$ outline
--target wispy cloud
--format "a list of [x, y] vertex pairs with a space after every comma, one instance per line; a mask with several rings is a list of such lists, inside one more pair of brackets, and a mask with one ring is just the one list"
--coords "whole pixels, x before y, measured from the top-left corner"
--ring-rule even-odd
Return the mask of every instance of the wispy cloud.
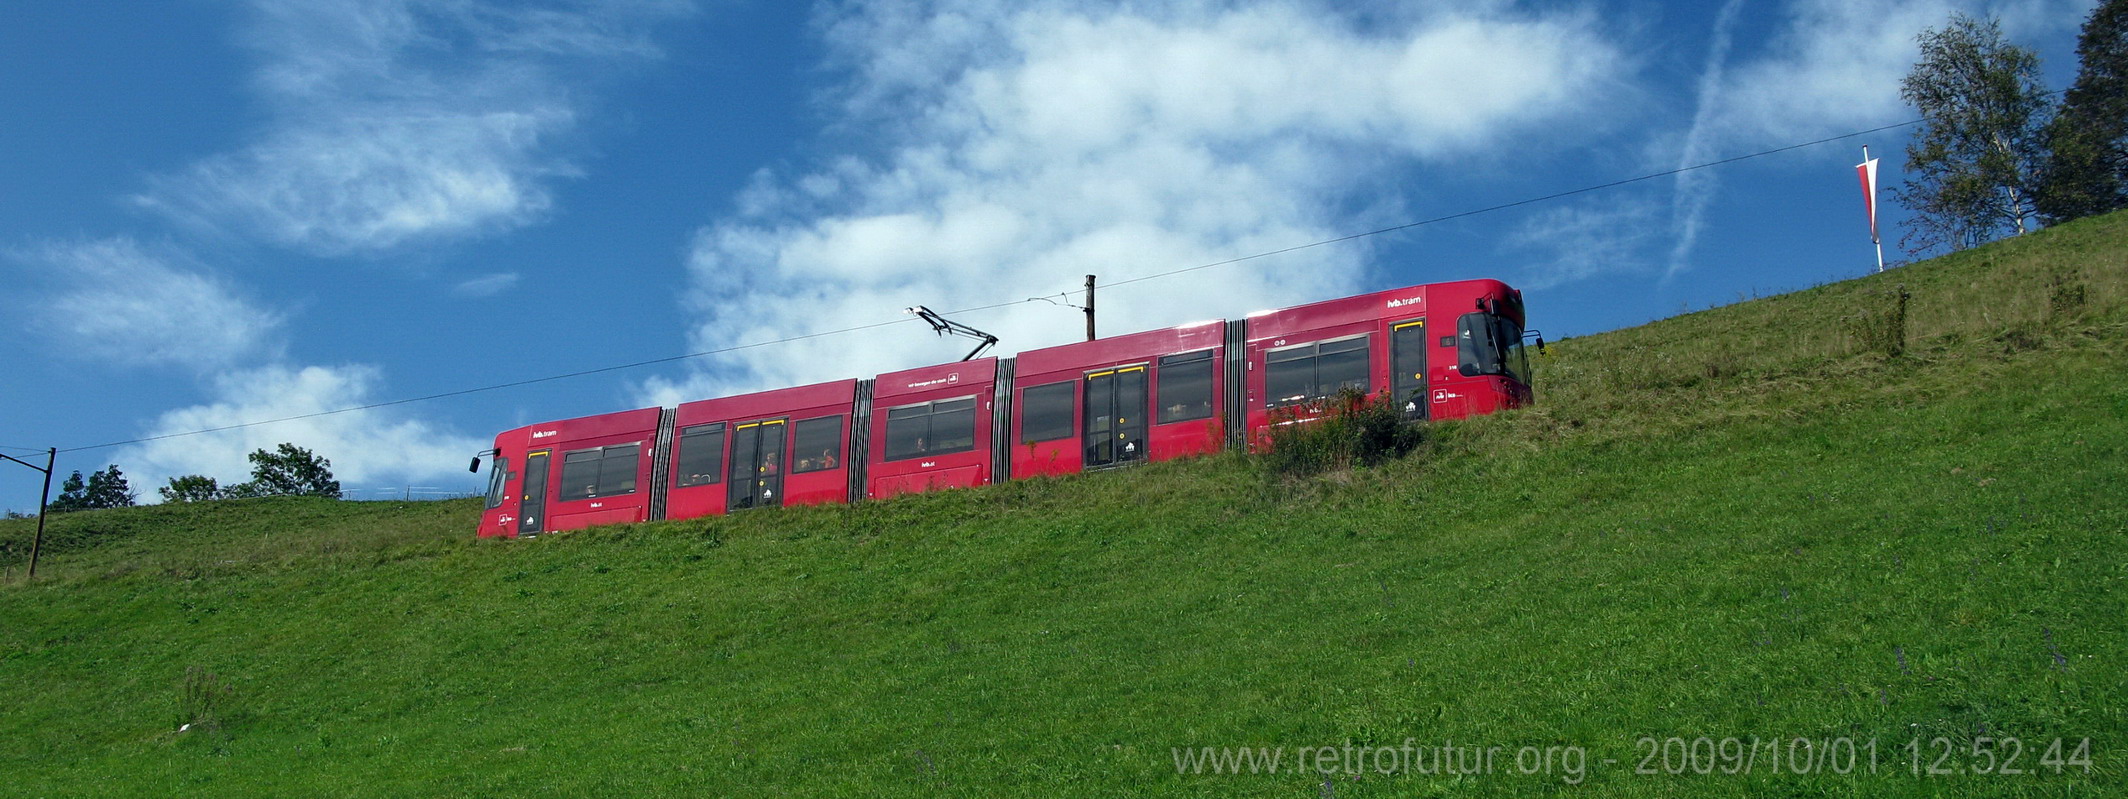
[[1708, 140], [1740, 146], [1782, 143], [1902, 121], [1914, 113], [1899, 99], [1899, 82], [1917, 57], [1915, 38], [1923, 29], [1943, 26], [1953, 12], [2000, 17], [2016, 35], [2033, 36], [2073, 29], [2092, 5], [2089, 0], [2008, 0], [2004, 2], [1969, 2], [1958, 0], [1800, 0], [1783, 7], [1772, 37], [1749, 58], [1737, 63], [1724, 78], [1718, 110], [1705, 124]]
[[[1904, 121], [1916, 113], [1899, 98], [1899, 82], [1918, 55], [1914, 37], [1926, 28], [1943, 26], [1953, 12], [2001, 17], [2010, 29], [2035, 37], [2073, 26], [2090, 4], [2084, 0], [2010, 0], [2006, 2], [1964, 2], [1960, 0], [1800, 0], [1779, 7], [1773, 31], [1743, 59], [1731, 59], [1732, 39], [1742, 3], [1729, 0], [1716, 17], [1695, 95], [1695, 112], [1680, 142], [1676, 166], [1686, 166], [1771, 145], [1779, 145]], [[1663, 274], [1667, 278], [1692, 268], [1692, 256], [1719, 185], [1713, 172], [1695, 171], [1676, 176], [1670, 212], [1672, 239]]]
[[[302, 367], [279, 364], [285, 344], [284, 315], [260, 308], [179, 249], [118, 238], [40, 247], [8, 254], [25, 278], [42, 285], [33, 328], [52, 337], [52, 350], [121, 367], [177, 367], [193, 371], [212, 397], [207, 403], [161, 413], [142, 435], [155, 436], [293, 417], [364, 404], [378, 399], [384, 374], [375, 366]], [[369, 410], [156, 441], [121, 448], [114, 457], [146, 494], [171, 476], [198, 473], [233, 482], [248, 476], [247, 452], [286, 441], [311, 448], [334, 460], [335, 472], [344, 480], [367, 481], [386, 479], [446, 485], [465, 484], [456, 468], [480, 443], [395, 410]]]
[[1661, 200], [1642, 191], [1540, 210], [1527, 217], [1507, 238], [1506, 251], [1521, 254], [1517, 285], [1526, 289], [1543, 289], [1603, 275], [1642, 273], [1654, 270], [1649, 254], [1663, 239]]
[[[1728, 0], [1717, 14], [1709, 40], [1708, 48], [1697, 86], [1694, 118], [1680, 146], [1676, 168], [1684, 168], [1709, 161], [1710, 151], [1707, 127], [1717, 114], [1725, 67], [1743, 0]], [[1671, 221], [1675, 236], [1665, 275], [1673, 275], [1685, 269], [1700, 232], [1706, 208], [1714, 195], [1715, 176], [1703, 169], [1677, 174], [1673, 186]]]
[[521, 277], [518, 272], [487, 274], [464, 281], [453, 287], [452, 292], [459, 296], [473, 298], [483, 298], [493, 296], [509, 289], [517, 284]]
[[[524, 4], [474, 0], [253, 0], [242, 39], [258, 58], [253, 84], [264, 123], [241, 149], [203, 159], [184, 169], [150, 178], [135, 202], [192, 228], [326, 256], [361, 256], [510, 229], [536, 220], [552, 206], [552, 183], [579, 172], [570, 154], [590, 86], [615, 67], [657, 56], [651, 36], [657, 23], [691, 11], [691, 3], [661, 0], [562, 0]], [[200, 372], [213, 400], [163, 413], [148, 432], [157, 435], [314, 413], [364, 403], [382, 386], [382, 372], [371, 366], [295, 366], [282, 363], [284, 316], [248, 303], [228, 282], [184, 253], [205, 248], [147, 247], [125, 238], [46, 248], [17, 258], [35, 261], [51, 287], [40, 317], [76, 352], [122, 365], [180, 365]], [[118, 453], [145, 487], [182, 472], [242, 480], [248, 451], [288, 440], [332, 457], [343, 480], [444, 480], [478, 443], [396, 413], [365, 411], [151, 442]], [[492, 296], [515, 284], [518, 274], [501, 273], [461, 279], [451, 290], [463, 296]]]
[[52, 244], [11, 254], [24, 271], [21, 283], [42, 283], [49, 293], [33, 306], [34, 329], [51, 336], [57, 352], [124, 366], [176, 366], [204, 372], [277, 352], [283, 316], [257, 306], [201, 264], [172, 248], [145, 246], [127, 237]]
[[[486, 445], [477, 439], [455, 434], [389, 409], [375, 409], [147, 442], [121, 448], [114, 456], [145, 495], [174, 476], [196, 473], [214, 477], [226, 484], [249, 478], [248, 452], [288, 441], [331, 460], [334, 474], [345, 485], [394, 481], [420, 482], [427, 485], [462, 486], [469, 483], [463, 469], [468, 456]], [[374, 401], [382, 387], [382, 373], [373, 366], [352, 365], [332, 367], [264, 367], [230, 372], [211, 381], [212, 402], [162, 413], [146, 432], [147, 436], [193, 431], [317, 413]]]
[[255, 83], [272, 123], [251, 146], [152, 180], [137, 202], [192, 224], [256, 236], [319, 255], [364, 254], [416, 242], [482, 234], [528, 224], [550, 209], [552, 180], [578, 173], [563, 145], [582, 115], [570, 89], [589, 70], [655, 55], [650, 24], [687, 8], [681, 3], [614, 2], [520, 5], [458, 0], [436, 4], [402, 0], [278, 0], [254, 3], [247, 41], [262, 59]]
[[[1603, 101], [1629, 63], [1591, 16], [1500, 10], [1381, 15], [1364, 25], [1334, 5], [1307, 3], [1186, 4], [1154, 10], [1065, 2], [880, 2], [836, 6], [822, 18], [833, 62], [850, 81], [840, 89], [836, 130], [869, 137], [870, 148], [797, 175], [764, 174], [739, 200], [740, 214], [703, 229], [691, 257], [693, 345], [704, 348], [884, 318], [919, 302], [940, 310], [1065, 291], [1091, 272], [1111, 279], [1288, 246], [1350, 230], [1349, 206], [1396, 202], [1376, 177], [1386, 168], [1463, 168], [1503, 134], [1539, 140], [1568, 122], [1604, 115]], [[1100, 297], [1104, 325], [1118, 331], [1191, 321], [1357, 289], [1370, 264], [1361, 246], [1317, 250], [1261, 265], [1136, 286]], [[657, 400], [887, 369], [957, 357], [958, 349], [913, 326], [736, 354], [687, 384], [653, 383], [645, 394]], [[1018, 350], [1072, 339], [1076, 313], [1028, 306], [967, 319]]]

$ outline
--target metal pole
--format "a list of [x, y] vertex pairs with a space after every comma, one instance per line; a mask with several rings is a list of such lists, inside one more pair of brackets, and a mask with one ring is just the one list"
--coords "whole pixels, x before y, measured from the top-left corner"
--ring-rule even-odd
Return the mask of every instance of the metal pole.
[[38, 562], [42, 536], [45, 530], [47, 508], [51, 478], [56, 458], [56, 448], [48, 448], [48, 458], [47, 465], [44, 469], [44, 479], [43, 488], [40, 494], [40, 506], [37, 527], [29, 559], [26, 579], [34, 579]]
[[1086, 341], [1092, 341], [1096, 339], [1095, 292], [1096, 275], [1085, 275], [1086, 303], [1084, 310], [1086, 318]]

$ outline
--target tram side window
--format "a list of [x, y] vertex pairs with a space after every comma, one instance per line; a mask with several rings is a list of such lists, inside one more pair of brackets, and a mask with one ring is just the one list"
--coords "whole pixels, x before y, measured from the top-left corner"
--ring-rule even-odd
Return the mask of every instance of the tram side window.
[[975, 399], [971, 397], [889, 409], [886, 421], [884, 459], [891, 461], [969, 451], [974, 450], [975, 428]]
[[1315, 367], [1314, 344], [1266, 353], [1266, 406], [1275, 407], [1306, 402], [1315, 391]]
[[1069, 438], [1074, 434], [1074, 405], [1076, 381], [1065, 381], [1027, 388], [1023, 393], [1021, 402], [1022, 444]]
[[1366, 393], [1370, 387], [1369, 350], [1369, 337], [1361, 337], [1320, 344], [1317, 362], [1317, 376], [1319, 396], [1328, 397], [1348, 389]]
[[1156, 404], [1159, 410], [1157, 420], [1161, 424], [1207, 418], [1212, 417], [1213, 397], [1213, 361], [1211, 349], [1198, 352], [1162, 357], [1159, 364]]
[[838, 415], [798, 421], [793, 426], [793, 450], [791, 454], [792, 473], [802, 473], [834, 469], [842, 463], [842, 417]]
[[499, 455], [494, 458], [491, 468], [491, 477], [486, 498], [486, 509], [494, 509], [500, 507], [507, 489], [509, 458]]
[[1371, 334], [1344, 339], [1300, 345], [1266, 353], [1266, 407], [1275, 407], [1328, 398], [1348, 388], [1366, 393], [1371, 387], [1370, 348]]
[[636, 489], [640, 443], [633, 443], [566, 453], [563, 458], [560, 497], [563, 501], [590, 499], [633, 493]]
[[721, 483], [725, 436], [725, 423], [719, 423], [687, 427], [680, 434], [676, 467], [677, 487], [685, 487]]
[[929, 404], [889, 409], [886, 415], [884, 456], [886, 460], [897, 460], [920, 456], [928, 451], [929, 437]]
[[934, 402], [931, 427], [934, 438], [932, 454], [967, 451], [974, 449], [975, 431], [975, 398]]
[[564, 501], [586, 499], [596, 495], [600, 450], [593, 449], [566, 453], [562, 461], [560, 498]]

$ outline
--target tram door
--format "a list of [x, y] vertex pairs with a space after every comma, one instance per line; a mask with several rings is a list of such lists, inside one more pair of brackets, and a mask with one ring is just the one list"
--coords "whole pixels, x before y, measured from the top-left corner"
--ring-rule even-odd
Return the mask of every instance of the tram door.
[[1428, 418], [1430, 398], [1426, 389], [1426, 363], [1429, 351], [1424, 318], [1395, 323], [1392, 327], [1391, 344], [1392, 396], [1400, 405], [1406, 419], [1417, 420]]
[[519, 508], [518, 535], [522, 536], [536, 534], [543, 530], [544, 504], [546, 498], [550, 451], [539, 451], [527, 454], [524, 472], [522, 492]]
[[733, 429], [733, 440], [728, 471], [730, 476], [727, 509], [732, 510], [780, 505], [786, 433], [787, 427], [783, 419], [738, 424]]
[[1140, 365], [1087, 374], [1084, 395], [1085, 467], [1090, 469], [1143, 460], [1147, 453], [1146, 437], [1148, 400], [1146, 367]]

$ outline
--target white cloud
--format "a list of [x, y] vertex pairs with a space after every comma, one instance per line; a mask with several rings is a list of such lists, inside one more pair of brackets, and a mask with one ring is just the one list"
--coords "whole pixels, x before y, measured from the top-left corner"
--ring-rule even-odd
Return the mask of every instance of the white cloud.
[[[473, 453], [488, 446], [486, 442], [441, 429], [388, 409], [372, 409], [165, 439], [125, 446], [112, 459], [125, 465], [132, 484], [148, 498], [172, 476], [203, 473], [227, 485], [249, 479], [248, 452], [289, 442], [329, 459], [335, 476], [346, 488], [415, 483], [432, 486], [470, 486], [464, 467]], [[233, 372], [214, 379], [211, 403], [164, 412], [142, 436], [149, 437], [309, 415], [375, 401], [382, 375], [374, 366], [352, 365], [337, 367], [266, 367]]]
[[[837, 128], [877, 149], [867, 158], [844, 158], [797, 175], [764, 175], [739, 198], [740, 214], [701, 231], [691, 259], [694, 347], [704, 349], [889, 319], [914, 303], [942, 311], [1065, 291], [1093, 272], [1109, 280], [1265, 251], [1342, 234], [1377, 220], [1352, 218], [1350, 206], [1395, 204], [1396, 194], [1354, 189], [1382, 185], [1382, 172], [1413, 167], [1465, 168], [1502, 135], [1573, 135], [1568, 123], [1596, 118], [1628, 62], [1588, 16], [1491, 9], [1357, 20], [1331, 5], [1272, 3], [1088, 10], [1078, 3], [971, 2], [858, 3], [832, 10], [822, 22], [834, 61], [852, 80], [839, 93]], [[1240, 313], [1362, 289], [1369, 253], [1358, 243], [1128, 287], [1100, 297], [1103, 330], [1120, 332]], [[956, 358], [967, 348], [914, 324], [731, 354], [687, 383], [651, 382], [648, 397], [665, 400], [880, 371]], [[1002, 336], [1007, 352], [1073, 340], [1081, 327], [1078, 312], [1042, 304], [958, 318]]]
[[578, 171], [557, 149], [582, 116], [567, 86], [589, 68], [654, 55], [647, 24], [685, 9], [683, 3], [599, 2], [530, 7], [463, 0], [429, 4], [410, 0], [259, 0], [247, 41], [263, 58], [255, 83], [273, 122], [252, 146], [155, 179], [137, 201], [181, 220], [216, 229], [232, 228], [321, 255], [361, 254], [426, 240], [472, 235], [524, 225], [540, 217], [553, 203], [549, 183]]
[[50, 246], [15, 256], [33, 268], [38, 281], [54, 286], [52, 293], [33, 306], [38, 329], [52, 336], [57, 352], [133, 366], [174, 365], [199, 370], [213, 369], [276, 351], [283, 317], [244, 300], [225, 282], [173, 250], [147, 248], [126, 237]]
[[[1694, 118], [1681, 146], [1675, 168], [1686, 168], [1710, 161], [1711, 146], [1708, 140], [1707, 123], [1717, 113], [1732, 36], [1743, 4], [1742, 0], [1727, 0], [1717, 15], [1697, 88]], [[1677, 235], [1670, 254], [1666, 275], [1674, 275], [1686, 267], [1702, 226], [1707, 205], [1711, 202], [1715, 189], [1715, 177], [1706, 170], [1695, 170], [1675, 175], [1670, 221]]]
[[1776, 32], [1760, 53], [1735, 67], [1726, 80], [1719, 114], [1709, 121], [1724, 141], [1747, 145], [1785, 143], [1904, 121], [1915, 114], [1899, 97], [1899, 83], [1918, 55], [1915, 37], [1926, 28], [1943, 28], [1953, 12], [1999, 17], [2013, 40], [2073, 30], [2093, 5], [2087, 0], [2010, 0], [2006, 2], [1962, 2], [1955, 0], [1799, 0], [1786, 7]]
[[465, 297], [476, 298], [490, 297], [507, 290], [517, 284], [521, 278], [521, 274], [514, 272], [493, 273], [472, 278], [459, 283], [452, 290], [454, 294]]
[[1516, 285], [1526, 289], [1543, 289], [1600, 275], [1650, 271], [1648, 251], [1663, 235], [1656, 199], [1637, 193], [1545, 209], [1532, 214], [1508, 237], [1505, 249], [1529, 254]]
[[[1914, 37], [1927, 28], [1942, 28], [1954, 12], [2001, 18], [2013, 40], [2059, 33], [2081, 19], [2090, 5], [2086, 0], [2010, 0], [2001, 3], [1955, 0], [1798, 0], [1783, 7], [1770, 34], [1750, 47], [1748, 56], [1730, 62], [1731, 38], [1740, 3], [1730, 0], [1717, 15], [1695, 95], [1695, 113], [1673, 151], [1678, 154], [1671, 168], [1688, 166], [1765, 147], [1784, 145], [1906, 121], [1917, 113], [1900, 99], [1899, 83], [1918, 55]], [[1687, 270], [1717, 188], [1714, 173], [1697, 171], [1676, 176], [1669, 220], [1672, 236], [1665, 277]], [[1888, 130], [1878, 141], [1896, 141], [1903, 133]], [[1616, 242], [1606, 252], [1629, 251], [1628, 242]]]

